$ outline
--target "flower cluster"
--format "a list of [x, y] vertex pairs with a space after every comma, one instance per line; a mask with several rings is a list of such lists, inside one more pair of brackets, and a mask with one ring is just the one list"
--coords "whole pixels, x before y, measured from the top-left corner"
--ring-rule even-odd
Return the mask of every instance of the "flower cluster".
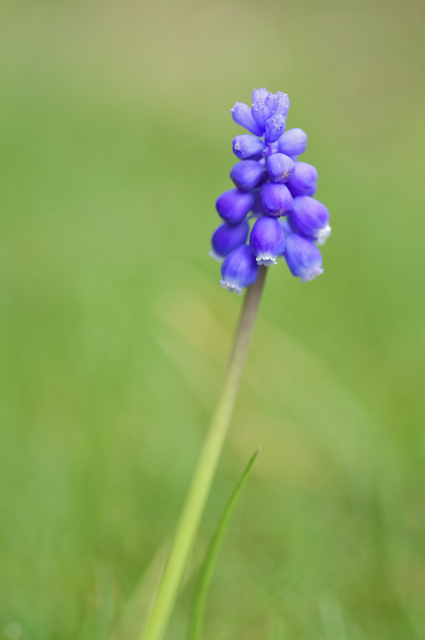
[[[216, 229], [212, 237], [212, 256], [222, 262], [222, 287], [239, 293], [256, 281], [259, 265], [277, 265], [276, 258], [283, 255], [292, 274], [305, 282], [323, 273], [321, 254], [317, 246], [323, 244], [330, 235], [329, 212], [324, 205], [312, 197], [317, 189], [318, 172], [313, 165], [298, 160], [298, 156], [306, 151], [307, 136], [303, 130], [296, 128], [286, 131], [286, 119], [290, 104], [288, 95], [281, 92], [271, 93], [260, 87], [252, 92], [252, 108], [242, 103], [236, 103], [231, 112], [235, 122], [251, 133], [236, 136], [233, 140], [233, 152], [240, 160], [232, 169], [230, 175], [235, 187], [221, 194], [216, 202], [216, 208], [224, 223]], [[248, 222], [255, 219], [251, 230]]]

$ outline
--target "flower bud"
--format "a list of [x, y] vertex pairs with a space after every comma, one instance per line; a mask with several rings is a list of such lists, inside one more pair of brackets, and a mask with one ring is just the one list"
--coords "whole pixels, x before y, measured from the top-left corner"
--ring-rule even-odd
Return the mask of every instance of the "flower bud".
[[261, 130], [262, 134], [264, 133], [266, 120], [270, 117], [270, 113], [269, 109], [265, 106], [264, 102], [258, 101], [253, 104], [251, 111], [252, 116], [254, 120], [258, 126]]
[[255, 135], [262, 136], [264, 129], [259, 128], [254, 120], [251, 114], [251, 110], [249, 106], [243, 103], [237, 102], [231, 110], [232, 116], [234, 121]]
[[258, 88], [260, 89], [254, 89], [252, 92], [252, 103], [259, 102], [264, 102], [264, 101], [268, 95], [268, 93], [267, 89], [263, 88]]
[[286, 246], [284, 255], [289, 268], [293, 275], [301, 278], [301, 282], [312, 280], [317, 276], [323, 273], [321, 253], [314, 243], [296, 233], [286, 235]]
[[285, 214], [291, 210], [293, 205], [293, 198], [288, 188], [284, 184], [278, 183], [268, 183], [263, 187], [262, 196], [262, 202], [265, 214], [274, 217], [278, 217]]
[[275, 98], [274, 106], [273, 111], [273, 115], [282, 115], [286, 119], [289, 110], [290, 104], [289, 96], [279, 91], [274, 94]]
[[240, 224], [251, 209], [254, 203], [254, 197], [252, 193], [239, 191], [238, 189], [230, 189], [219, 196], [216, 202], [216, 207], [217, 211], [224, 221], [233, 226]]
[[271, 143], [277, 141], [280, 136], [284, 133], [286, 125], [286, 119], [281, 115], [276, 115], [267, 119], [265, 124], [266, 138], [267, 142]]
[[266, 97], [264, 101], [264, 102], [266, 106], [269, 110], [271, 115], [273, 115], [275, 107], [277, 100], [275, 96], [276, 95], [271, 92], [269, 92]]
[[302, 129], [298, 128], [294, 128], [285, 132], [279, 139], [279, 150], [280, 152], [290, 156], [296, 156], [305, 152], [307, 144], [307, 135]]
[[296, 232], [311, 239], [317, 239], [319, 232], [325, 228], [329, 222], [329, 212], [325, 205], [318, 201], [308, 196], [300, 196], [293, 199], [293, 207], [288, 216], [291, 225]]
[[277, 219], [265, 216], [258, 219], [255, 223], [251, 231], [249, 244], [258, 264], [268, 266], [277, 264], [276, 258], [284, 252], [285, 246], [285, 238], [284, 233]]
[[239, 246], [245, 244], [249, 233], [249, 223], [245, 221], [236, 226], [231, 226], [227, 224], [223, 224], [217, 228], [212, 237], [212, 250], [210, 255], [216, 259], [224, 259], [228, 254]]
[[264, 174], [261, 166], [258, 161], [248, 159], [240, 162], [234, 165], [231, 171], [230, 176], [237, 188], [243, 191], [248, 191], [256, 187], [262, 179]]
[[238, 158], [243, 159], [249, 158], [256, 155], [261, 154], [265, 147], [263, 141], [256, 137], [252, 135], [247, 134], [243, 134], [235, 137], [232, 142], [233, 147], [233, 151]]
[[280, 153], [276, 153], [267, 157], [267, 171], [271, 181], [274, 182], [286, 182], [295, 170], [295, 164], [289, 156]]
[[222, 287], [241, 294], [243, 289], [253, 284], [256, 280], [258, 273], [258, 266], [254, 256], [249, 246], [244, 245], [235, 249], [227, 256], [222, 264], [221, 269], [222, 278], [221, 283]]
[[312, 196], [317, 189], [318, 172], [313, 165], [303, 162], [297, 162], [296, 164], [294, 173], [289, 178], [287, 185], [293, 196]]

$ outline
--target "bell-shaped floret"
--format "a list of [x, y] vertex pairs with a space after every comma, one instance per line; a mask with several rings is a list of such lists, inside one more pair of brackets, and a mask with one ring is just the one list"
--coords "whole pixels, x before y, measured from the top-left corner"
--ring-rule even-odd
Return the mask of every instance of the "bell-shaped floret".
[[273, 111], [273, 115], [282, 115], [286, 119], [289, 110], [290, 104], [289, 96], [279, 91], [274, 94], [275, 99]]
[[260, 136], [262, 135], [264, 130], [259, 127], [254, 120], [251, 114], [251, 110], [249, 106], [243, 103], [237, 102], [231, 110], [232, 116], [234, 121], [255, 135]]
[[252, 193], [247, 192], [243, 192], [237, 189], [230, 189], [219, 196], [216, 202], [216, 207], [217, 211], [224, 221], [233, 226], [240, 224], [251, 209], [254, 203], [254, 197]]
[[307, 281], [312, 280], [317, 276], [323, 274], [322, 261], [322, 257], [320, 251], [314, 243], [296, 233], [286, 235], [286, 246], [284, 255], [289, 268], [293, 275], [300, 278], [303, 283]]
[[271, 117], [267, 119], [265, 124], [266, 138], [266, 142], [271, 143], [276, 142], [279, 138], [284, 132], [286, 127], [286, 120], [282, 115], [278, 114]]
[[257, 88], [259, 89], [254, 89], [252, 93], [252, 103], [260, 102], [264, 102], [267, 97], [269, 92], [268, 92], [266, 88]]
[[276, 218], [264, 216], [256, 221], [251, 231], [249, 244], [258, 264], [268, 266], [277, 264], [276, 258], [284, 252], [285, 246], [285, 238], [283, 230]]
[[238, 247], [245, 244], [249, 233], [249, 225], [246, 220], [239, 225], [235, 226], [231, 226], [225, 223], [217, 228], [212, 237], [212, 250], [210, 253], [211, 257], [221, 260]]
[[317, 189], [318, 172], [313, 165], [303, 162], [296, 162], [295, 171], [288, 180], [287, 185], [293, 196], [312, 196]]
[[252, 117], [261, 131], [263, 136], [265, 129], [265, 124], [267, 120], [270, 116], [270, 111], [261, 100], [256, 102], [254, 102], [251, 111]]
[[241, 294], [243, 289], [255, 283], [257, 277], [259, 268], [254, 256], [249, 246], [243, 245], [232, 251], [225, 259], [221, 267], [221, 276], [222, 274], [221, 286], [231, 291]]
[[278, 217], [287, 213], [292, 209], [293, 203], [293, 198], [288, 188], [284, 184], [278, 183], [268, 183], [263, 187], [262, 194], [262, 202], [265, 214], [269, 216]]
[[267, 161], [266, 165], [268, 174], [272, 182], [279, 182], [283, 183], [288, 181], [288, 180], [295, 170], [295, 162], [288, 156], [281, 153], [276, 153], [267, 157]]
[[292, 157], [299, 155], [305, 152], [307, 144], [307, 135], [302, 129], [298, 128], [294, 128], [285, 132], [279, 139], [279, 151], [283, 153]]
[[248, 191], [255, 188], [261, 181], [264, 175], [263, 169], [260, 163], [254, 160], [248, 160], [244, 160], [234, 165], [231, 171], [230, 176], [237, 188], [243, 191]]
[[238, 158], [243, 159], [249, 158], [253, 156], [256, 156], [262, 153], [265, 147], [263, 141], [256, 137], [252, 135], [247, 134], [243, 134], [235, 137], [232, 142], [233, 150], [234, 153]]
[[293, 207], [288, 216], [290, 223], [294, 230], [304, 236], [313, 240], [326, 240], [326, 233], [328, 232], [323, 230], [329, 225], [329, 212], [326, 206], [314, 198], [307, 196], [294, 197], [293, 203]]
[[269, 92], [264, 102], [266, 106], [270, 109], [270, 115], [282, 115], [286, 119], [287, 114], [289, 109], [290, 103], [288, 95], [279, 91], [274, 94]]

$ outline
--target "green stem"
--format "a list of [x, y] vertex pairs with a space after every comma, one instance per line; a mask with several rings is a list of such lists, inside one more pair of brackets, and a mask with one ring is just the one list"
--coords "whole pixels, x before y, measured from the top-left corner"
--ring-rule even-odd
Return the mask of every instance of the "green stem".
[[218, 402], [207, 434], [181, 515], [155, 599], [140, 640], [162, 640], [181, 582], [188, 558], [206, 502], [233, 411], [243, 367], [246, 359], [264, 284], [267, 267], [260, 266], [257, 280], [246, 292], [234, 341]]

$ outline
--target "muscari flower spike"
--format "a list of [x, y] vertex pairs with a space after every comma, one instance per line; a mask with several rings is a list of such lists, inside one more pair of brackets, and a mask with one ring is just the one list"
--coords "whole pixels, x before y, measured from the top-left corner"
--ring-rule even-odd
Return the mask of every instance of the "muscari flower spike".
[[[216, 201], [216, 209], [223, 222], [213, 234], [211, 256], [222, 262], [222, 287], [239, 293], [256, 281], [259, 265], [271, 266], [277, 264], [276, 260], [280, 255], [284, 257], [291, 273], [305, 283], [323, 273], [321, 253], [317, 245], [323, 245], [331, 233], [328, 208], [313, 197], [317, 190], [318, 174], [315, 166], [297, 159], [307, 150], [307, 134], [300, 128], [285, 129], [290, 103], [288, 95], [279, 91], [274, 94], [261, 87], [252, 91], [252, 108], [238, 101], [231, 110], [233, 120], [250, 132], [236, 136], [232, 143], [234, 153], [240, 161], [233, 166], [230, 175], [235, 187], [222, 193]], [[255, 220], [250, 230], [249, 220]]]

